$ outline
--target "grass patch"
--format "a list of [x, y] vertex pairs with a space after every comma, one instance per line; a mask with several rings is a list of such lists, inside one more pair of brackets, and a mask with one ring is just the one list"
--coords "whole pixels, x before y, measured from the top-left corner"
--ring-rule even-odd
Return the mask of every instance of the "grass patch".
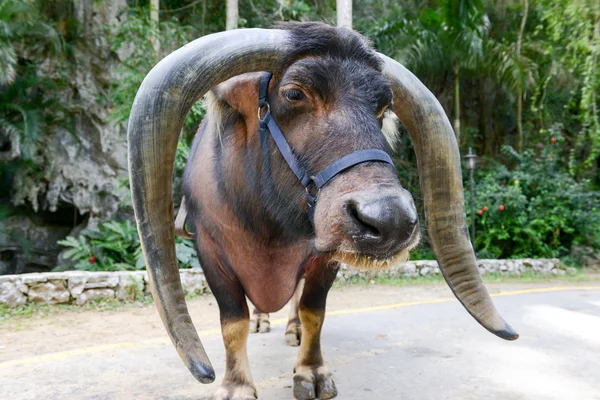
[[[134, 303], [129, 303], [118, 301], [114, 299], [98, 299], [81, 306], [73, 304], [47, 304], [27, 303], [23, 305], [15, 307], [10, 307], [0, 304], [0, 325], [8, 320], [31, 319], [38, 319], [61, 314], [68, 312], [99, 311], [103, 312], [108, 311], [119, 311]], [[151, 296], [149, 301], [146, 300], [135, 303], [136, 304], [144, 306], [151, 303]]]
[[[573, 283], [580, 282], [600, 282], [600, 273], [586, 273], [579, 271], [571, 275], [542, 275], [531, 272], [526, 272], [521, 275], [506, 275], [498, 273], [493, 273], [487, 274], [482, 277], [485, 283], [532, 283], [555, 282], [569, 282]], [[403, 286], [418, 285], [442, 283], [444, 280], [441, 274], [412, 277], [380, 277], [376, 276], [370, 277], [368, 276], [364, 277], [354, 276], [344, 282], [336, 281], [333, 287], [345, 287], [353, 285], [360, 285], [379, 284], [397, 286]]]
[[495, 273], [490, 274], [483, 276], [484, 282], [495, 283], [508, 282], [519, 283], [542, 282], [600, 282], [600, 273], [588, 273], [578, 270], [576, 274], [558, 275], [541, 275], [530, 272], [526, 272], [519, 276], [507, 276]]
[[398, 277], [392, 278], [377, 276], [368, 277], [370, 276], [361, 277], [357, 275], [343, 281], [336, 280], [333, 287], [344, 287], [357, 285], [381, 284], [398, 286], [419, 285], [437, 283], [444, 281], [442, 275], [432, 275], [412, 277]]
[[[47, 304], [27, 303], [24, 305], [13, 307], [9, 307], [0, 303], [0, 326], [10, 320], [37, 319], [44, 318], [70, 312], [98, 311], [101, 312], [126, 310], [132, 306], [145, 307], [153, 304], [153, 300], [152, 296], [142, 296], [141, 299], [134, 302], [125, 302], [113, 299], [100, 299], [91, 301], [83, 305], [69, 304]], [[198, 294], [194, 292], [186, 293], [186, 300], [192, 300], [205, 295], [203, 294]]]

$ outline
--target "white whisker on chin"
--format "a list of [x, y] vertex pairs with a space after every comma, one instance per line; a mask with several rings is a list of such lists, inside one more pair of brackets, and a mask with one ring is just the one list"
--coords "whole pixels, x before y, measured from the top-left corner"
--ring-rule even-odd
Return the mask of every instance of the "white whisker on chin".
[[341, 263], [347, 264], [351, 268], [362, 270], [382, 270], [407, 261], [409, 256], [409, 249], [404, 249], [399, 253], [389, 258], [381, 260], [363, 254], [352, 252], [339, 251], [333, 254], [332, 259]]

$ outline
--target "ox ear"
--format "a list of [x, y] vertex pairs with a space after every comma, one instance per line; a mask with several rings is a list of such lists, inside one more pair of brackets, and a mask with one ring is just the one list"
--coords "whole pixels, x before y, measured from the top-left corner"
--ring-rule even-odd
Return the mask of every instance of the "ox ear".
[[400, 121], [397, 115], [391, 110], [386, 110], [383, 115], [382, 122], [382, 132], [387, 141], [392, 148], [396, 148], [399, 142], [400, 138]]
[[[257, 72], [255, 73], [249, 73], [236, 76], [220, 84], [212, 90], [212, 101], [209, 101], [209, 108], [213, 108], [217, 107], [221, 109], [215, 110], [220, 116], [222, 107], [225, 103], [241, 115], [246, 121], [251, 120], [257, 120], [258, 93], [261, 77], [263, 73]], [[248, 101], [248, 99], [256, 99], [256, 101]]]

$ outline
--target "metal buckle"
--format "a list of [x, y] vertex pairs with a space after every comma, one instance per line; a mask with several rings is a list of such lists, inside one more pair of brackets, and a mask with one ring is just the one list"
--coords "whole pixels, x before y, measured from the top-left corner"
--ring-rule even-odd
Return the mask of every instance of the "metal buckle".
[[[316, 195], [314, 197], [309, 191], [309, 186], [305, 186], [305, 190], [309, 205], [309, 206], [313, 207], [317, 205], [316, 204], [320, 195], [321, 188], [318, 188]], [[314, 182], [314, 176], [311, 176], [310, 178], [313, 185], [317, 186]]]
[[265, 102], [263, 106], [260, 106], [259, 105], [257, 114], [259, 122], [265, 121], [264, 120], [261, 116], [261, 111], [266, 105], [266, 109], [265, 116], [270, 113], [270, 106], [268, 102]]

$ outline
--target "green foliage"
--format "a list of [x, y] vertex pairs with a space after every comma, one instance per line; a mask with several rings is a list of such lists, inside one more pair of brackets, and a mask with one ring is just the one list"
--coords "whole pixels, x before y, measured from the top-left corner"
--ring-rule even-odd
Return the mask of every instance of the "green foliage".
[[[109, 95], [112, 105], [111, 118], [122, 123], [127, 121], [136, 94], [144, 78], [159, 60], [190, 41], [194, 37], [195, 31], [193, 27], [181, 24], [178, 19], [174, 17], [168, 21], [160, 22], [158, 26], [150, 17], [148, 8], [129, 8], [126, 20], [119, 25], [107, 27], [108, 38], [112, 51], [127, 53], [118, 69], [121, 79], [113, 84]], [[175, 177], [181, 176], [186, 163], [189, 152], [189, 144], [200, 123], [206, 111], [205, 101], [201, 100], [195, 103], [186, 117], [182, 137], [178, 143], [175, 166]], [[160, 50], [157, 55], [152, 41], [152, 37], [158, 37]], [[117, 190], [128, 189], [128, 179], [124, 179]], [[130, 198], [127, 194], [123, 199], [123, 205], [130, 205]], [[174, 186], [177, 194], [180, 182], [176, 181]]]
[[122, 223], [112, 221], [101, 224], [98, 230], [83, 230], [77, 239], [69, 235], [65, 240], [57, 242], [63, 246], [69, 248], [64, 255], [65, 259], [75, 261], [74, 268], [79, 270], [96, 271], [134, 270], [143, 268], [143, 261], [137, 230], [129, 220]]
[[197, 257], [196, 251], [191, 240], [188, 240], [180, 238], [176, 238], [176, 248], [177, 258], [181, 269], [182, 268], [197, 268], [201, 266]]
[[590, 168], [600, 153], [600, 114], [598, 110], [600, 87], [600, 2], [587, 0], [564, 1], [560, 0], [539, 0], [541, 18], [536, 30], [537, 36], [544, 37], [543, 47], [545, 56], [555, 60], [548, 72], [548, 78], [539, 91], [544, 91], [561, 70], [569, 73], [572, 90], [571, 101], [564, 107], [572, 109], [581, 124], [581, 129], [574, 141], [575, 149], [582, 154], [576, 158], [576, 151], [571, 154], [572, 173], [585, 168]]
[[[181, 25], [179, 21], [175, 18], [169, 21], [162, 22], [157, 26], [155, 22], [150, 19], [150, 14], [148, 8], [130, 8], [124, 21], [116, 26], [107, 27], [108, 39], [112, 51], [125, 53], [126, 55], [117, 70], [121, 77], [118, 81], [113, 84], [110, 94], [110, 98], [113, 104], [112, 117], [119, 122], [124, 122], [128, 120], [132, 104], [136, 94], [144, 78], [159, 60], [190, 41], [193, 30], [190, 26]], [[159, 39], [160, 54], [156, 53], [152, 40], [155, 36]]]
[[31, 163], [42, 164], [43, 160], [39, 151], [43, 144], [42, 139], [46, 130], [58, 127], [71, 127], [68, 112], [69, 105], [56, 99], [51, 93], [58, 91], [61, 85], [61, 81], [40, 75], [36, 71], [38, 66], [34, 64], [21, 69], [21, 74], [9, 85], [0, 90], [0, 129], [10, 138], [12, 154], [11, 158], [18, 158], [22, 164], [28, 164], [30, 168], [35, 169]]
[[303, 0], [263, 0], [259, 1], [240, 2], [240, 14], [243, 18], [240, 19], [240, 27], [260, 27], [269, 28], [279, 21], [303, 21], [319, 19], [324, 20], [334, 21], [335, 2], [327, 1], [328, 0], [316, 2]]
[[55, 29], [43, 20], [37, 8], [28, 2], [17, 0], [6, 0], [0, 3], [0, 138], [8, 142], [10, 147], [10, 154], [0, 161], [11, 161], [18, 160], [22, 168], [36, 169], [34, 165], [43, 163], [38, 154], [41, 146], [41, 139], [44, 132], [57, 126], [66, 127], [69, 121], [66, 111], [69, 105], [54, 95], [62, 84], [62, 76], [58, 74], [51, 75], [43, 64], [58, 63], [62, 61], [63, 47], [61, 39]]
[[373, 34], [376, 44], [389, 54], [405, 64], [410, 68], [431, 79], [435, 76], [442, 76], [446, 73], [458, 74], [461, 69], [473, 68], [482, 54], [482, 48], [483, 40], [489, 29], [489, 22], [486, 15], [482, 11], [481, 0], [453, 0], [444, 2], [437, 8], [427, 8], [421, 11], [418, 18], [402, 19], [386, 22], [379, 27]]
[[421, 244], [420, 246], [410, 252], [410, 259], [415, 260], [435, 260], [435, 256], [431, 248], [429, 247], [425, 244]]
[[[42, 196], [56, 171], [48, 153], [48, 143], [55, 132], [60, 129], [67, 132], [74, 132], [74, 119], [76, 106], [65, 96], [63, 91], [68, 84], [69, 71], [72, 66], [68, 62], [67, 44], [57, 30], [55, 21], [50, 21], [41, 13], [44, 3], [35, 1], [7, 0], [0, 2], [0, 187], [1, 197], [8, 199], [10, 195], [17, 204], [28, 200], [36, 212], [43, 199]], [[26, 193], [19, 184], [25, 182], [41, 182], [39, 191]]]
[[[129, 220], [122, 222], [111, 221], [101, 224], [98, 230], [83, 230], [77, 238], [70, 236], [57, 243], [69, 249], [64, 254], [64, 258], [73, 262], [73, 268], [78, 270], [95, 271], [143, 270], [145, 266], [137, 229]], [[177, 238], [176, 245], [177, 256], [180, 268], [191, 268], [200, 266], [192, 243], [188, 240]], [[60, 267], [64, 271], [65, 266]]]
[[[558, 140], [553, 144], [550, 135], [559, 133], [559, 127], [555, 127], [547, 138], [547, 143], [540, 152], [529, 149], [520, 155], [508, 146], [503, 149], [506, 156], [512, 159], [515, 167], [511, 168], [496, 163], [476, 177], [476, 210], [481, 213], [476, 215], [476, 250], [481, 258], [560, 257], [567, 256], [572, 245], [577, 244], [600, 246], [600, 192], [591, 191], [589, 180], [577, 181], [567, 172], [564, 161], [560, 156], [560, 148], [564, 143], [564, 139], [557, 135], [552, 137]], [[466, 204], [470, 203], [466, 192], [467, 198]]]
[[[565, 255], [573, 242], [598, 246], [597, 222], [592, 212], [600, 183], [600, 126], [598, 113], [600, 86], [600, 2], [593, 0], [531, 0], [523, 31], [521, 50], [516, 48], [524, 13], [522, 2], [485, 2], [478, 0], [417, 1], [413, 0], [362, 0], [354, 6], [354, 26], [373, 41], [378, 50], [405, 63], [435, 93], [443, 106], [461, 120], [461, 146], [472, 146], [477, 153], [495, 161], [478, 179], [478, 209], [486, 205], [490, 210], [477, 217], [479, 255], [510, 257], [526, 255]], [[77, 91], [71, 92], [71, 73], [83, 65], [77, 62], [77, 46], [94, 42], [83, 38], [87, 31], [77, 20], [71, 0], [0, 0], [0, 177], [3, 200], [14, 182], [51, 182], [55, 164], [46, 148], [57, 128], [78, 134], [74, 120], [81, 111]], [[157, 61], [182, 45], [202, 35], [224, 30], [225, 10], [224, 1], [160, 0], [160, 24], [149, 19], [148, 0], [127, 1], [128, 6], [100, 40], [119, 56], [118, 78], [98, 100], [110, 108], [112, 120], [125, 124], [140, 83]], [[74, 260], [82, 269], [138, 268], [139, 248], [136, 235], [126, 234], [136, 230], [120, 223], [111, 228], [100, 225], [98, 233], [83, 232], [81, 237], [67, 239]], [[270, 27], [282, 20], [322, 20], [335, 23], [335, 0], [252, 0], [239, 2], [240, 27]], [[180, 176], [189, 155], [189, 143], [206, 111], [203, 101], [196, 103], [186, 118], [175, 161], [175, 177]], [[411, 144], [404, 138], [396, 161], [403, 184], [419, 199], [418, 179]], [[523, 98], [522, 116], [525, 151], [521, 154], [501, 149], [505, 145], [516, 147], [517, 98]], [[180, 263], [195, 266], [191, 244], [177, 239]], [[430, 251], [425, 246], [413, 252], [413, 258], [431, 258]], [[129, 251], [117, 251], [105, 237], [120, 241]], [[35, 210], [43, 200], [37, 191], [29, 198]], [[129, 193], [128, 180], [124, 178], [118, 191]], [[152, 39], [158, 36], [161, 50], [156, 55]], [[177, 178], [174, 185], [174, 197], [181, 195]], [[549, 134], [558, 138], [557, 144], [549, 145]], [[120, 193], [125, 208], [131, 200]], [[88, 261], [92, 254], [97, 258], [93, 265]], [[501, 214], [497, 208], [502, 203], [506, 208]], [[536, 190], [522, 182], [533, 182]], [[94, 121], [105, 125], [111, 121]]]
[[58, 53], [61, 49], [61, 42], [55, 30], [50, 26], [42, 21], [38, 9], [29, 3], [21, 0], [3, 0], [0, 4], [0, 85], [12, 84], [17, 76], [19, 60], [26, 52], [28, 57], [38, 59], [46, 55], [48, 50]]

